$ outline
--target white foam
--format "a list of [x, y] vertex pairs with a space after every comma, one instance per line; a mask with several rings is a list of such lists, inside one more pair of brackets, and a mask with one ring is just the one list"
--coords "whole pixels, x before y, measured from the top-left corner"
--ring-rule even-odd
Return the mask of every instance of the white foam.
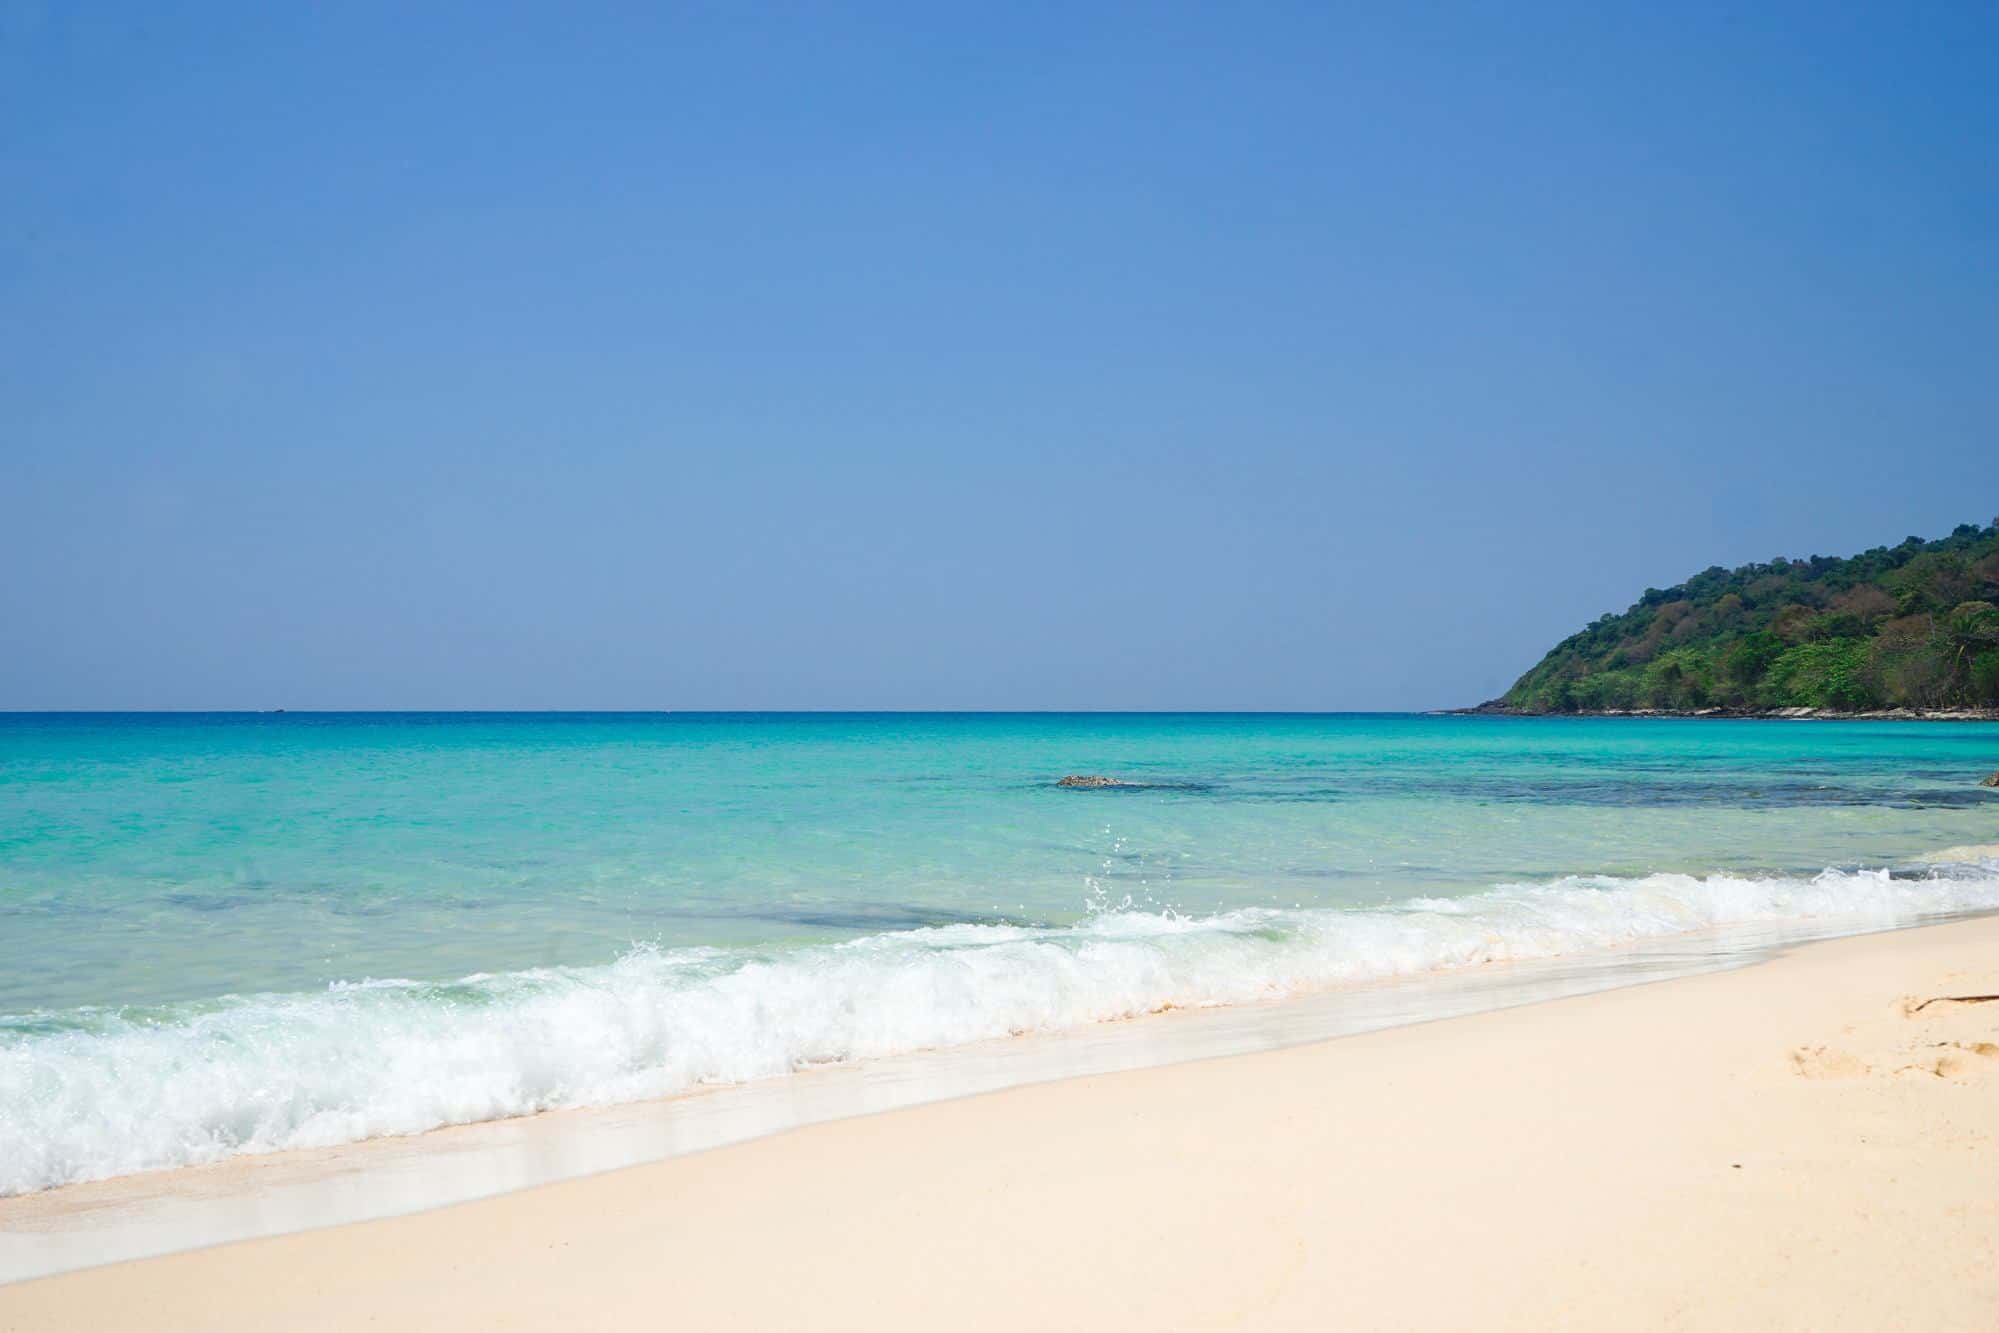
[[609, 1104], [784, 1073], [807, 1065], [882, 1056], [1185, 1007], [1241, 1003], [1334, 985], [1504, 960], [1551, 957], [1716, 926], [1836, 918], [1862, 929], [1999, 906], [1999, 866], [1989, 862], [1898, 878], [1883, 870], [1831, 870], [1809, 877], [1655, 875], [1636, 879], [1576, 877], [1376, 910], [1242, 910], [1200, 918], [1115, 911], [1061, 928], [966, 925], [874, 935], [842, 944], [760, 955], [712, 950], [636, 950], [609, 966], [473, 976], [448, 985], [376, 979], [309, 994], [247, 996], [142, 1013], [86, 1012], [35, 1016], [0, 1038], [0, 1194], [250, 1153], [346, 1142], [557, 1108]]

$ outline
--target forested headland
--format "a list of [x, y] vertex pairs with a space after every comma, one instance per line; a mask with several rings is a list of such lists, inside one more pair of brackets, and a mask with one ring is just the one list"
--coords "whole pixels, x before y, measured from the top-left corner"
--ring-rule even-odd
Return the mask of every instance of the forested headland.
[[1999, 518], [1990, 527], [1965, 524], [1937, 541], [1914, 537], [1845, 558], [1817, 556], [1706, 570], [1669, 589], [1650, 588], [1622, 614], [1606, 614], [1559, 644], [1485, 710], [1537, 714], [1641, 711], [1755, 713], [1805, 709], [1834, 713], [1999, 709]]

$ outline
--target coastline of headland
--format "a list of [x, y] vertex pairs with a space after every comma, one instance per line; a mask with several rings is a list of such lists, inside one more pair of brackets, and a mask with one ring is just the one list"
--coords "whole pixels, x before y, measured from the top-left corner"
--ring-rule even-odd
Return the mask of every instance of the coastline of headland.
[[1851, 711], [1806, 707], [1767, 709], [1709, 708], [1689, 710], [1645, 708], [1588, 710], [1538, 711], [1517, 708], [1500, 700], [1490, 700], [1475, 706], [1434, 710], [1434, 716], [1496, 716], [1538, 718], [1656, 718], [1722, 720], [1999, 722], [1999, 709], [1919, 709], [1903, 708]]

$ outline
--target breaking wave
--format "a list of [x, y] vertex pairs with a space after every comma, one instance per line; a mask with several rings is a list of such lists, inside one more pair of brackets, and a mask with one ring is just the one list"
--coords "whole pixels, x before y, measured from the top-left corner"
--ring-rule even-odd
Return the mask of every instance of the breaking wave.
[[1804, 877], [1657, 874], [1638, 878], [1576, 877], [1366, 910], [1236, 910], [1198, 918], [1114, 910], [1060, 928], [970, 923], [906, 930], [779, 952], [639, 948], [605, 966], [472, 975], [451, 983], [371, 979], [310, 993], [245, 995], [164, 1007], [49, 1011], [0, 1017], [0, 1195], [255, 1152], [336, 1144], [546, 1110], [632, 1101], [839, 1062], [1071, 1027], [1177, 1007], [1225, 1005], [1444, 969], [1589, 951], [1713, 926], [1836, 919], [1858, 930], [1999, 907], [1999, 863], [1981, 861], [1895, 875], [1885, 870], [1830, 870]]

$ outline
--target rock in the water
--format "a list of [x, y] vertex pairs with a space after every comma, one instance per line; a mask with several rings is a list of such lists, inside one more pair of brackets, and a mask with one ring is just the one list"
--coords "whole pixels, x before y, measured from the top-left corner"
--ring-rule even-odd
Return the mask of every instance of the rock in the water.
[[1999, 788], [1999, 772], [1996, 772], [1981, 780], [1980, 786]]
[[1097, 775], [1068, 775], [1061, 778], [1056, 785], [1067, 788], [1104, 788], [1127, 787], [1137, 785], [1107, 776]]

